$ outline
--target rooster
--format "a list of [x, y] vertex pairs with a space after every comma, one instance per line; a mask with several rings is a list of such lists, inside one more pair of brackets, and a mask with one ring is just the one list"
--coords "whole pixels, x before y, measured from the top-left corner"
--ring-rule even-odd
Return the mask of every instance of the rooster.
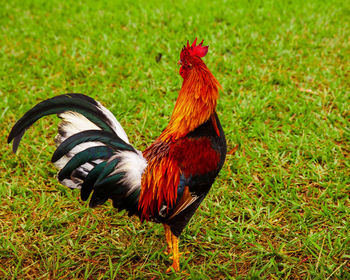
[[154, 142], [144, 152], [140, 152], [131, 145], [125, 132], [112, 113], [95, 100], [85, 95], [72, 93], [57, 96], [39, 103], [25, 114], [13, 127], [8, 138], [8, 143], [13, 142], [13, 152], [16, 153], [22, 137], [27, 129], [41, 117], [56, 113], [62, 120], [58, 128], [58, 134], [55, 139], [57, 146], [51, 160], [59, 170], [58, 179], [62, 184], [72, 189], [79, 188], [82, 201], [90, 200], [88, 205], [92, 208], [103, 204], [110, 198], [118, 211], [126, 210], [130, 216], [135, 214], [142, 221], [151, 221], [163, 224], [167, 245], [166, 254], [172, 254], [173, 264], [168, 270], [180, 271], [179, 261], [178, 238], [201, 203], [208, 193], [224, 162], [226, 153], [226, 140], [216, 112], [218, 93], [221, 86], [202, 60], [208, 51], [208, 46], [203, 46], [203, 41], [197, 45], [197, 38], [192, 45], [183, 46], [180, 56], [180, 74], [183, 79], [183, 83], [168, 125]]

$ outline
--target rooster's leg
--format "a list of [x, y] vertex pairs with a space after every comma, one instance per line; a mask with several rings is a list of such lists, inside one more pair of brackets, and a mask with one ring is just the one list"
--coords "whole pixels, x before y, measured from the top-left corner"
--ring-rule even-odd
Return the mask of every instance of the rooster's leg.
[[172, 258], [173, 262], [172, 267], [171, 267], [168, 268], [167, 272], [170, 272], [171, 270], [171, 268], [173, 268], [175, 272], [179, 271], [180, 270], [179, 261], [179, 256], [180, 256], [178, 248], [178, 239], [175, 235], [171, 233], [171, 235], [173, 254]]
[[172, 235], [170, 228], [170, 226], [166, 224], [163, 224], [164, 227], [166, 240], [167, 244], [167, 248], [165, 252], [163, 252], [167, 255], [172, 253], [173, 252]]
[[172, 233], [172, 238], [173, 254], [173, 265], [172, 265], [175, 271], [179, 271], [180, 268], [179, 263], [179, 257], [178, 242], [178, 238], [174, 235]]

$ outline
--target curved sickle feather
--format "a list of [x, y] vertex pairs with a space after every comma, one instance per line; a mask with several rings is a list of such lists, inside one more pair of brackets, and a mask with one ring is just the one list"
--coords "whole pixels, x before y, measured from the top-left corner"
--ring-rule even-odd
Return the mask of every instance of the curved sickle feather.
[[114, 133], [107, 116], [99, 109], [98, 104], [95, 100], [82, 94], [76, 94], [72, 93], [58, 96], [52, 98], [41, 102], [25, 113], [21, 119], [15, 124], [10, 133], [8, 139], [9, 144], [13, 139], [13, 151], [15, 154], [17, 150], [22, 137], [28, 128], [43, 116], [62, 113], [68, 111], [72, 111], [80, 113], [103, 130]]

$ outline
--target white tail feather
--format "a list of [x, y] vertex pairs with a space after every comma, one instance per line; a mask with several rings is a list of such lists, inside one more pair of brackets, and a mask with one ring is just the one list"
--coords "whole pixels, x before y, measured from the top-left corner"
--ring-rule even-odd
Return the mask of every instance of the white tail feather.
[[129, 143], [129, 141], [127, 135], [124, 130], [120, 124], [111, 112], [103, 106], [98, 102], [96, 101], [98, 105], [98, 107], [103, 113], [111, 122], [112, 126], [112, 128], [117, 135], [123, 140], [127, 143]]
[[128, 189], [127, 195], [136, 190], [136, 189], [141, 187], [141, 178], [144, 171], [147, 165], [147, 162], [140, 151], [135, 152], [131, 151], [119, 151], [112, 157], [111, 157], [109, 161], [119, 158], [120, 160], [115, 169], [109, 176], [113, 176], [114, 174], [121, 173], [125, 174], [121, 180], [121, 182], [125, 185], [129, 186], [129, 191]]
[[[75, 112], [71, 111], [67, 111], [58, 115], [62, 120], [59, 126], [59, 133], [55, 139], [56, 145], [58, 146], [65, 140], [73, 135], [83, 131], [90, 130], [102, 130], [100, 128], [80, 113]], [[89, 142], [80, 144], [74, 147], [70, 152], [54, 163], [58, 169], [62, 169], [73, 156], [82, 151], [86, 149], [91, 147], [103, 145], [103, 143], [99, 142]], [[112, 128], [117, 135], [126, 142], [129, 143], [128, 138], [123, 128], [110, 111], [97, 102], [98, 104], [98, 108], [109, 120], [111, 124]], [[66, 179], [61, 182], [65, 185], [70, 188], [81, 188], [82, 180], [73, 177], [70, 179]], [[92, 164], [86, 164], [76, 169], [83, 174], [87, 174], [92, 170], [93, 166]], [[98, 164], [102, 161], [97, 159], [94, 163]]]

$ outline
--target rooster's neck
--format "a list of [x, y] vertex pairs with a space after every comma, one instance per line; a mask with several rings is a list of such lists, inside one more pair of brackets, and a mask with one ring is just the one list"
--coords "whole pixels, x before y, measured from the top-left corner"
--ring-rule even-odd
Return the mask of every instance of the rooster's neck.
[[168, 125], [159, 138], [163, 141], [174, 141], [184, 136], [198, 127], [209, 119], [215, 111], [218, 97], [218, 91], [221, 87], [219, 83], [209, 70], [204, 63], [199, 65], [194, 66], [184, 81], [174, 108], [170, 121]]

